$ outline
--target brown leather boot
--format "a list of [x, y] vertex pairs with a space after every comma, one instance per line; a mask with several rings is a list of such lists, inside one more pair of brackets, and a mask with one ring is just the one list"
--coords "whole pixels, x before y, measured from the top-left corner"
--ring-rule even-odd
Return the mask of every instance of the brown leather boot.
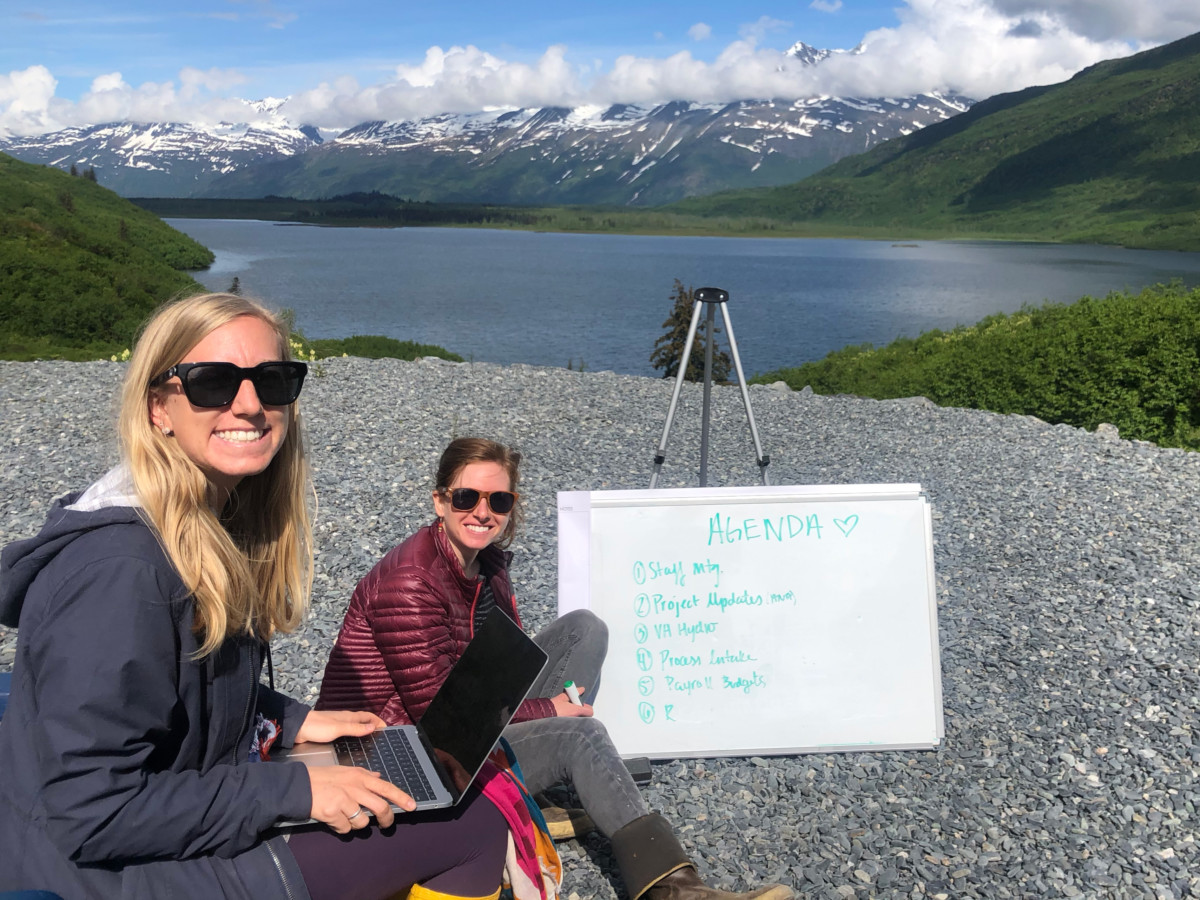
[[709, 887], [703, 883], [692, 865], [674, 871], [651, 885], [642, 896], [644, 900], [792, 900], [794, 893], [790, 887], [778, 884], [766, 885], [747, 892], [730, 892]]
[[611, 836], [613, 852], [625, 883], [630, 900], [792, 900], [794, 892], [785, 885], [772, 884], [747, 892], [729, 892], [708, 887], [704, 884], [664, 818], [655, 812], [626, 824]]

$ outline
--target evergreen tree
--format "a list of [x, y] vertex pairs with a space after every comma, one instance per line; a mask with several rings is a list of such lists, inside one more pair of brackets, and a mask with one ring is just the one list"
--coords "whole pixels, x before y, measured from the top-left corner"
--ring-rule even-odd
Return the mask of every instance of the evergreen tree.
[[235, 276], [228, 290], [228, 293], [236, 295], [240, 295], [241, 290], [239, 277]]
[[69, 171], [69, 174], [73, 177], [78, 176], [78, 170], [76, 164], [71, 164]]
[[87, 180], [96, 183], [97, 181], [97, 175], [94, 167], [88, 167], [90, 168], [83, 173], [83, 177]]
[[[663, 378], [673, 378], [677, 376], [689, 328], [695, 299], [693, 287], [685, 288], [679, 279], [675, 279], [672, 295], [673, 306], [668, 319], [662, 324], [666, 332], [656, 340], [650, 359], [654, 368], [664, 370]], [[706, 325], [702, 315], [685, 372], [685, 381], [702, 381], [704, 373], [705, 341]], [[714, 323], [714, 344], [712, 366], [712, 378], [715, 383], [728, 381], [731, 368], [731, 358], [716, 346], [716, 335], [721, 331], [720, 326]]]

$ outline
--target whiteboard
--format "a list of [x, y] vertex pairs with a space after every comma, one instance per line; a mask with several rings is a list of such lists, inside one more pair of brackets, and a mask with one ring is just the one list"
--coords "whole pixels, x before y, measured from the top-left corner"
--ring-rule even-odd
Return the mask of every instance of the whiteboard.
[[944, 736], [930, 508], [918, 484], [832, 486], [775, 486], [558, 493], [560, 615], [576, 608], [591, 608], [609, 627], [609, 649], [595, 706], [623, 757], [672, 758], [935, 747]]

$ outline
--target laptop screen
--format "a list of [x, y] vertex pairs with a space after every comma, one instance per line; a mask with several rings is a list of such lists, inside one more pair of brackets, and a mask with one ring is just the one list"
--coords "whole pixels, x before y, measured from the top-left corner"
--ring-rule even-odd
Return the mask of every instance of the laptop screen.
[[479, 627], [418, 723], [421, 737], [450, 776], [456, 800], [485, 761], [546, 663], [547, 655], [501, 610], [493, 609]]

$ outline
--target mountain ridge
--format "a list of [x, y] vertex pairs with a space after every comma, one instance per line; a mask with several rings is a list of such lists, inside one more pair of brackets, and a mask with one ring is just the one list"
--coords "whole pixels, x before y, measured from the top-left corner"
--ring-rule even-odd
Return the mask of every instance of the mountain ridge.
[[[24, 160], [65, 168], [71, 164], [95, 169], [101, 182], [126, 196], [244, 198], [280, 195], [309, 199], [373, 190], [421, 201], [517, 204], [590, 204], [652, 206], [722, 189], [787, 184], [811, 174], [844, 157], [963, 113], [974, 101], [960, 95], [932, 92], [904, 98], [843, 98], [824, 96], [703, 103], [681, 99], [662, 103], [495, 109], [468, 113], [447, 113], [410, 120], [362, 122], [324, 140], [315, 128], [286, 121], [286, 101], [270, 97], [247, 105], [267, 117], [263, 124], [203, 126], [192, 123], [98, 124], [36, 136], [0, 140], [0, 150]], [[807, 65], [816, 65], [833, 55], [860, 51], [821, 50], [798, 41], [787, 53]]]
[[672, 210], [698, 215], [763, 216], [786, 222], [971, 232], [1168, 249], [1200, 250], [1200, 33], [1133, 56], [1101, 62], [1060, 83], [986, 98], [961, 115], [841, 161], [807, 179], [789, 186], [726, 192], [673, 205]]

